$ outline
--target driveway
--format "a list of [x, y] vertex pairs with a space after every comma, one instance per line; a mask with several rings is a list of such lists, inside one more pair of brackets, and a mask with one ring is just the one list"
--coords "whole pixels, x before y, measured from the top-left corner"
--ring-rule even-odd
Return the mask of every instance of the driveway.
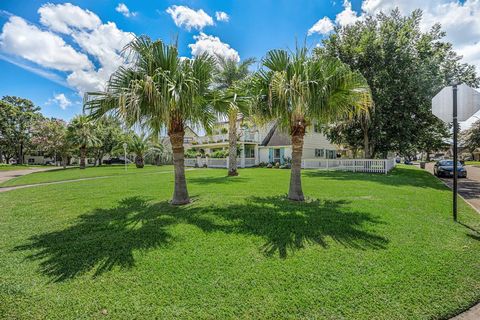
[[5, 171], [0, 170], [0, 183], [2, 183], [13, 178], [17, 177], [36, 172], [39, 172], [53, 170], [61, 168], [62, 167], [52, 167], [50, 168], [33, 168], [18, 170], [3, 170]]

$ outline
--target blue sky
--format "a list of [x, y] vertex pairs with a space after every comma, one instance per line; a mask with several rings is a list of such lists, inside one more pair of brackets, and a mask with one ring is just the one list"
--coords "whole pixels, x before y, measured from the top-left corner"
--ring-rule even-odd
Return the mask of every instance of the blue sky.
[[[337, 24], [344, 25], [380, 10], [389, 10], [397, 4], [406, 14], [418, 6], [418, 1], [394, 1], [372, 0], [343, 1], [285, 0], [254, 0], [118, 1], [73, 1], [69, 4], [63, 1], [3, 0], [0, 4], [0, 95], [16, 95], [31, 99], [40, 107], [45, 115], [68, 119], [81, 111], [81, 93], [98, 87], [119, 64], [118, 53], [131, 36], [143, 34], [169, 42], [178, 37], [180, 53], [186, 57], [205, 50], [216, 51], [241, 59], [249, 57], [261, 58], [268, 49], [294, 47], [296, 39], [313, 47]], [[476, 64], [480, 59], [479, 35], [476, 31], [455, 33], [459, 25], [451, 25], [451, 12], [468, 16], [467, 9], [480, 15], [480, 3], [473, 1], [458, 2], [443, 0], [426, 0], [420, 4], [426, 12], [426, 22], [444, 19], [452, 42], [467, 54], [468, 61]], [[463, 24], [468, 22], [471, 28], [480, 27], [475, 20], [462, 18]], [[439, 4], [452, 6], [444, 11]]]

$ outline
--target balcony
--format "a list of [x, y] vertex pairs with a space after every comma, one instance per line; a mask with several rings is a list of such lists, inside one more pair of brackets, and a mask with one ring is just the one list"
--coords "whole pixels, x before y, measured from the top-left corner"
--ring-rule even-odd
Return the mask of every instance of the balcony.
[[[209, 136], [197, 137], [192, 141], [192, 145], [199, 145], [222, 144], [228, 144], [228, 134], [221, 134], [217, 135], [213, 135]], [[260, 143], [259, 135], [258, 132], [243, 131], [238, 138], [238, 142], [243, 142]]]

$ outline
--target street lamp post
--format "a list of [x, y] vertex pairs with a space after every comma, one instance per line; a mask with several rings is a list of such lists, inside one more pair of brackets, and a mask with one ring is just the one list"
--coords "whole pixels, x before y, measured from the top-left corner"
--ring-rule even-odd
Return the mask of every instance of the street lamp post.
[[127, 145], [128, 147], [127, 143], [123, 143], [124, 153], [124, 161], [125, 171], [127, 171]]

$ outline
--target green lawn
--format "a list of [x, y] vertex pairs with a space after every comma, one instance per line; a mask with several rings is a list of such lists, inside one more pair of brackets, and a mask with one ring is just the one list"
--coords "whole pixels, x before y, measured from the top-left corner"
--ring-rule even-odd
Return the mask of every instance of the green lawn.
[[335, 172], [304, 171], [303, 186], [309, 201], [303, 204], [286, 201], [290, 170], [262, 169], [242, 169], [239, 177], [225, 178], [226, 170], [202, 169], [187, 172], [190, 193], [194, 201], [188, 206], [172, 207], [167, 201], [172, 193], [173, 174], [135, 174], [15, 190], [0, 194], [0, 319], [85, 319], [98, 318], [121, 319], [266, 319], [428, 319], [447, 318], [480, 300], [480, 233], [480, 216], [461, 200], [459, 210], [461, 224], [452, 222], [450, 193], [439, 180], [418, 168], [401, 166], [388, 175], [375, 175]]
[[480, 166], [480, 161], [465, 161], [465, 164], [468, 165]]
[[0, 187], [12, 186], [41, 183], [85, 178], [111, 176], [138, 174], [151, 174], [162, 171], [172, 171], [174, 166], [154, 166], [148, 165], [141, 169], [137, 169], [134, 165], [129, 165], [126, 171], [124, 165], [114, 165], [112, 166], [88, 167], [86, 169], [82, 170], [77, 167], [64, 169], [62, 168], [47, 172], [39, 172], [22, 176], [12, 179], [0, 184]]

